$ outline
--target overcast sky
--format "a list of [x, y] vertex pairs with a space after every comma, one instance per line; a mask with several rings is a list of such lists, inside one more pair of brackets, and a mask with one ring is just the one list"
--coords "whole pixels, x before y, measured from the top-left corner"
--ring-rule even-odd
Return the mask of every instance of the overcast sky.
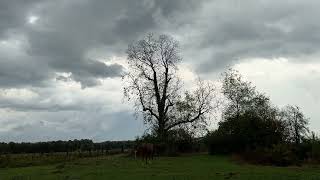
[[171, 35], [180, 42], [183, 62], [180, 66], [181, 74], [186, 82], [198, 75], [205, 79], [214, 81], [220, 78], [220, 73], [231, 67], [238, 69], [244, 77], [255, 84], [258, 90], [267, 94], [275, 105], [282, 107], [287, 104], [299, 105], [309, 119], [312, 131], [320, 132], [320, 47], [320, 0], [245, 0], [155, 0], [24, 0], [0, 0], [0, 141], [38, 141], [89, 138], [95, 141], [130, 139], [145, 132], [142, 120], [134, 118], [132, 105], [123, 100], [121, 75], [125, 70], [124, 63], [128, 44], [150, 33]]

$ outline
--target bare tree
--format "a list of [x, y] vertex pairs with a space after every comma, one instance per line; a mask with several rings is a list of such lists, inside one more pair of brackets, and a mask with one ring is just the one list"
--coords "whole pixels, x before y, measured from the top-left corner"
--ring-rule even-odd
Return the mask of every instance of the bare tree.
[[215, 97], [215, 88], [209, 83], [199, 82], [198, 86], [195, 91], [182, 93], [182, 86], [181, 81], [177, 75], [178, 64], [181, 60], [178, 42], [166, 35], [161, 35], [157, 38], [150, 34], [144, 38], [130, 45], [127, 50], [128, 73], [124, 76], [125, 82], [124, 94], [129, 100], [133, 100], [137, 111], [142, 112], [144, 118], [144, 122], [150, 125], [161, 140], [165, 140], [170, 130], [183, 125], [193, 125], [194, 127], [205, 122], [204, 118], [214, 107], [212, 103]]
[[287, 105], [282, 111], [282, 116], [284, 120], [287, 124], [287, 128], [289, 139], [290, 140], [291, 140], [297, 144], [299, 144], [301, 140], [302, 137], [306, 136], [309, 131], [308, 126], [307, 128], [308, 123], [308, 119], [305, 117], [303, 113], [298, 106]]

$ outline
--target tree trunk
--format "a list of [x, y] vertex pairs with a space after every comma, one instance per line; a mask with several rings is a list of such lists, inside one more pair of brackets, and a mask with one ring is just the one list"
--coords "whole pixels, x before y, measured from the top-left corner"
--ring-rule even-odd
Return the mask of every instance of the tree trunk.
[[160, 142], [164, 142], [164, 143], [166, 142], [168, 133], [167, 132], [165, 128], [165, 122], [163, 116], [161, 116], [163, 115], [159, 116], [158, 126], [157, 133], [158, 139]]

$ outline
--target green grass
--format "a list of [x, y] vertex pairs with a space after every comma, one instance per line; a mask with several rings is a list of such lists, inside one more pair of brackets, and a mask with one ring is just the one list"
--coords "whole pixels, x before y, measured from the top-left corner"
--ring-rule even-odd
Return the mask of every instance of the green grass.
[[166, 179], [173, 180], [189, 180], [193, 179], [200, 180], [204, 180], [208, 179], [213, 180], [225, 179], [264, 180], [301, 180], [320, 180], [320, 167], [281, 167], [259, 166], [239, 164], [232, 161], [227, 157], [203, 155], [192, 155], [194, 156], [170, 157], [162, 157], [152, 161], [152, 163], [147, 165], [140, 160], [135, 160], [131, 158], [125, 157], [114, 156], [94, 158], [81, 159], [70, 162], [62, 163], [51, 165], [14, 168], [6, 168], [0, 169], [0, 180], [12, 179], [13, 180], [29, 180], [37, 179], [41, 180], [50, 179], [72, 179], [74, 180], [81, 179], [96, 180], [94, 179], [129, 180], [146, 180], [150, 179], [155, 180], [162, 180]]

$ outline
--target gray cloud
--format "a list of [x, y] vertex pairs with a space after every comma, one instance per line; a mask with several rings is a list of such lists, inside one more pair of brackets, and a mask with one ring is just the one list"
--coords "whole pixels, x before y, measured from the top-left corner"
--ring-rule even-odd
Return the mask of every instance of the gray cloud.
[[[2, 17], [7, 20], [2, 22], [0, 26], [2, 32], [9, 32], [13, 29], [27, 37], [29, 47], [24, 49], [34, 64], [41, 64], [45, 72], [39, 71], [29, 76], [34, 76], [27, 81], [19, 76], [10, 83], [29, 82], [33, 79], [38, 83], [53, 75], [55, 71], [73, 73], [73, 80], [83, 83], [84, 87], [97, 85], [96, 78], [120, 76], [122, 70], [118, 65], [106, 66], [95, 60], [87, 60], [86, 53], [93, 49], [103, 47], [108, 55], [123, 55], [128, 44], [149, 32], [164, 32], [176, 36], [182, 35], [181, 44], [187, 47], [184, 51], [186, 60], [198, 59], [197, 72], [202, 73], [225, 68], [240, 59], [260, 57], [299, 57], [316, 53], [320, 40], [318, 33], [320, 27], [317, 22], [319, 2], [312, 0], [306, 2], [296, 1], [271, 3], [262, 0], [241, 2], [235, 0], [227, 2], [223, 1], [202, 1], [196, 2], [187, 0], [173, 1], [121, 1], [60, 1], [56, 2], [48, 1], [31, 1], [27, 3], [19, 3], [15, 1], [4, 1], [2, 6], [7, 8]], [[26, 18], [31, 14], [40, 17], [35, 25], [27, 25]], [[185, 38], [191, 26], [194, 33]], [[191, 50], [198, 52], [188, 56]], [[31, 67], [29, 71], [36, 72]]]
[[[112, 113], [104, 112], [98, 113], [82, 112], [71, 111], [67, 112], [62, 112], [58, 114], [54, 112], [26, 114], [24, 120], [12, 118], [10, 123], [2, 123], [2, 126], [7, 127], [7, 131], [0, 131], [1, 141], [5, 141], [7, 142], [14, 141], [18, 142], [35, 141], [62, 140], [77, 139], [91, 139], [95, 141], [116, 140], [122, 140], [133, 139], [135, 135], [142, 134], [144, 131], [142, 122], [134, 119], [131, 113], [125, 112], [116, 112]], [[35, 119], [42, 119], [40, 120], [33, 120]]]
[[24, 25], [25, 23], [26, 18], [28, 10], [38, 2], [40, 1], [38, 0], [28, 0], [24, 1], [14, 0], [4, 0], [0, 2], [0, 38], [1, 38], [6, 35], [7, 31], [13, 29], [18, 28]]
[[[318, 8], [320, 5], [319, 1], [310, 1], [270, 2], [259, 0], [261, 1], [247, 1], [243, 2], [235, 1], [219, 1], [211, 4], [207, 10], [208, 20], [199, 24], [199, 27], [205, 27], [206, 29], [201, 36], [203, 39], [196, 39], [200, 42], [198, 49], [210, 49], [212, 53], [198, 66], [198, 72], [206, 72], [223, 68], [234, 63], [238, 59], [254, 58], [261, 57], [265, 58], [284, 57], [302, 59], [303, 56], [310, 55], [317, 53], [320, 42], [320, 38], [319, 34], [320, 26], [316, 18], [319, 14]], [[211, 17], [212, 21], [208, 21]]]

